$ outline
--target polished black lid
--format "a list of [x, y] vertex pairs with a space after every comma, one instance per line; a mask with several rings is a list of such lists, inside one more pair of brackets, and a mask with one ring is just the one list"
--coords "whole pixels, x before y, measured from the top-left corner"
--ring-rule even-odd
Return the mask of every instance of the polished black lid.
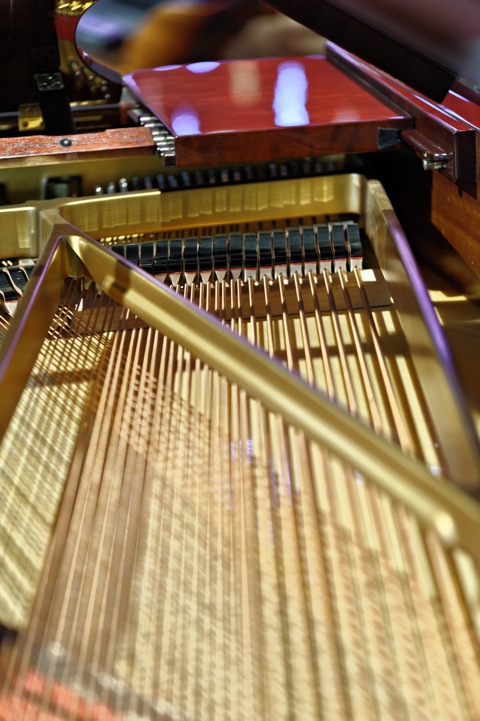
[[441, 101], [457, 78], [473, 91], [480, 93], [480, 0], [269, 0], [270, 4], [349, 51], [437, 101]]

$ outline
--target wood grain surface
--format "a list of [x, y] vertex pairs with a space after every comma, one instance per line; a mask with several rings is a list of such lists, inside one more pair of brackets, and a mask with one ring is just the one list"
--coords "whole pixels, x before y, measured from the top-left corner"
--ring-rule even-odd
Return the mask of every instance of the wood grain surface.
[[457, 251], [476, 275], [480, 278], [480, 250], [479, 235], [480, 205], [479, 201], [473, 198], [466, 193], [461, 193], [455, 184], [451, 182], [440, 173], [436, 172], [433, 176], [432, 191], [432, 222]]
[[150, 131], [142, 127], [127, 128], [111, 129], [106, 131], [81, 134], [74, 134], [67, 136], [53, 136], [37, 135], [0, 139], [0, 167], [7, 167], [13, 160], [15, 166], [20, 165], [23, 159], [30, 164], [46, 162], [51, 163], [54, 156], [57, 162], [74, 160], [76, 156], [83, 159], [87, 157], [94, 159], [98, 158], [135, 155], [152, 155], [156, 152]]

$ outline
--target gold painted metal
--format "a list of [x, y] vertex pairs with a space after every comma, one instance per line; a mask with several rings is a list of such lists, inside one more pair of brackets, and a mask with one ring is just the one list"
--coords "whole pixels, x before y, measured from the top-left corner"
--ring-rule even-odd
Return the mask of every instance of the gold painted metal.
[[[70, 405], [81, 395], [89, 410], [83, 421], [64, 424], [57, 438], [78, 438], [60, 507], [45, 571], [50, 582], [41, 584], [30, 622], [15, 637], [7, 635], [0, 648], [0, 709], [6, 714], [25, 707], [33, 719], [41, 708], [70, 714], [80, 703], [94, 715], [142, 712], [144, 718], [208, 716], [212, 719], [290, 717], [379, 718], [414, 719], [421, 694], [427, 715], [446, 704], [446, 716], [475, 719], [480, 706], [478, 686], [479, 657], [478, 590], [480, 507], [476, 502], [361, 424], [292, 372], [293, 356], [282, 366], [179, 294], [158, 283], [67, 223], [55, 208], [41, 213], [46, 247], [17, 310], [0, 354], [0, 393], [5, 401], [2, 434], [5, 443], [5, 418], [38, 376], [50, 398], [42, 407], [46, 416], [62, 383], [73, 384]], [[75, 366], [34, 366], [45, 343], [52, 360], [78, 341], [70, 323], [79, 301], [71, 279], [91, 282], [91, 293], [137, 317], [142, 323], [90, 333], [88, 315], [96, 316], [95, 302], [85, 313], [78, 362], [89, 383], [99, 372], [100, 397], [76, 384]], [[42, 480], [48, 486], [59, 470], [51, 463]], [[23, 626], [31, 609], [24, 608]]]
[[[341, 175], [280, 181], [268, 183], [254, 183], [194, 189], [169, 193], [152, 190], [74, 199], [35, 202], [31, 205], [39, 209], [59, 208], [65, 220], [79, 227], [92, 237], [99, 239], [122, 236], [144, 234], [178, 228], [190, 228], [280, 219], [291, 217], [349, 214], [361, 214], [364, 207], [365, 179], [358, 175]], [[9, 207], [10, 212], [22, 215], [23, 207]], [[39, 233], [35, 247], [39, 253], [42, 246], [42, 237]], [[18, 232], [14, 237], [20, 245], [22, 240]], [[0, 222], [3, 222], [4, 209], [0, 209]], [[91, 163], [91, 173], [95, 172], [95, 164]], [[116, 166], [112, 163], [112, 173]]]
[[62, 14], [68, 15], [77, 16], [81, 17], [87, 10], [95, 4], [97, 0], [57, 0], [56, 7], [56, 12]]
[[274, 222], [289, 218], [330, 217], [345, 214], [358, 216], [375, 251], [382, 272], [386, 278], [419, 379], [426, 398], [432, 423], [441, 446], [445, 471], [460, 487], [471, 491], [479, 488], [480, 478], [479, 446], [477, 434], [457, 380], [444, 338], [403, 234], [381, 185], [375, 181], [367, 182], [363, 176], [350, 174], [172, 192], [145, 191], [92, 198], [48, 201], [0, 209], [0, 220], [6, 229], [4, 246], [7, 256], [34, 257], [39, 254], [48, 235], [44, 227], [50, 209], [58, 209], [64, 219], [90, 236], [106, 243], [141, 240], [149, 235], [203, 228], [231, 227], [235, 224]]
[[19, 105], [18, 124], [18, 131], [23, 132], [36, 132], [44, 130], [44, 123], [42, 114], [39, 105], [30, 104], [30, 105]]
[[[372, 435], [368, 429], [334, 406], [294, 375], [225, 329], [209, 315], [199, 311], [181, 297], [142, 273], [137, 272], [123, 259], [67, 226], [53, 214], [47, 214], [53, 228], [51, 239], [14, 317], [9, 335], [2, 346], [0, 360], [2, 389], [5, 393], [5, 406], [0, 431], [4, 434], [8, 420], [28, 377], [40, 343], [44, 338], [60, 295], [63, 278], [86, 274], [106, 295], [127, 308], [148, 324], [184, 347], [277, 412], [289, 423], [302, 429], [309, 438], [332, 449], [337, 455], [355, 466], [362, 473], [370, 477], [404, 503], [411, 506], [418, 490], [415, 511], [423, 523], [435, 526], [445, 544], [457, 544], [459, 531], [435, 504], [450, 493], [445, 485], [432, 479], [423, 468]], [[472, 508], [473, 531], [477, 519], [475, 507], [460, 493], [454, 492], [453, 498], [458, 498], [461, 508]], [[420, 501], [422, 488], [429, 500]], [[477, 548], [472, 544], [467, 547], [475, 554]], [[370, 442], [375, 437], [375, 454]]]
[[[127, 263], [62, 222], [61, 218], [45, 214], [52, 225], [52, 235], [41, 262], [14, 318], [9, 336], [2, 347], [0, 359], [2, 375], [0, 379], [5, 406], [0, 428], [3, 436], [10, 415], [29, 374], [40, 343], [48, 328], [62, 289], [62, 282], [66, 277], [86, 273], [103, 292], [132, 311], [150, 325], [204, 360], [297, 427], [301, 427], [308, 437], [329, 448], [415, 511], [424, 524], [435, 527], [446, 546], [456, 545], [460, 538], [474, 557], [478, 554], [475, 534], [478, 529], [478, 509], [468, 499], [445, 484], [432, 479], [423, 468], [375, 437], [371, 433], [280, 366], [223, 329], [219, 324], [174, 293], [142, 274], [138, 273]], [[449, 513], [438, 506], [446, 497], [454, 502]]]
[[155, 156], [111, 157], [107, 161], [91, 159], [85, 160], [68, 158], [68, 156], [53, 157], [45, 155], [31, 157], [26, 160], [10, 159], [0, 159], [0, 182], [3, 183], [11, 203], [17, 205], [22, 203], [41, 200], [47, 180], [52, 177], [78, 175], [82, 177], [83, 188], [85, 196], [93, 196], [97, 185], [106, 186], [110, 180], [124, 177], [130, 177], [137, 174], [147, 176], [162, 172], [162, 165]]

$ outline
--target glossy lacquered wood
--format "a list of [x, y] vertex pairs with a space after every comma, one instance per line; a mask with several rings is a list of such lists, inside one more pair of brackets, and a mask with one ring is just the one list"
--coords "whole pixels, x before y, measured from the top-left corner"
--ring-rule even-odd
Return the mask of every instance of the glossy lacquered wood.
[[329, 153], [367, 152], [378, 150], [378, 128], [407, 128], [411, 126], [409, 116], [390, 107], [349, 78], [323, 57], [248, 60], [204, 63], [136, 71], [123, 79], [141, 102], [168, 127], [175, 139], [176, 163], [183, 166], [227, 162], [240, 162], [304, 156]]
[[463, 190], [476, 197], [477, 193], [476, 147], [476, 133], [472, 118], [480, 119], [473, 103], [464, 99], [463, 103], [450, 91], [441, 103], [437, 103], [353, 55], [334, 45], [328, 45], [328, 57], [337, 67], [350, 76], [367, 85], [374, 92], [379, 93], [386, 102], [390, 101], [413, 117], [414, 132], [402, 133], [402, 140], [413, 147], [422, 158], [433, 159], [435, 154], [443, 155], [448, 161], [443, 172]]

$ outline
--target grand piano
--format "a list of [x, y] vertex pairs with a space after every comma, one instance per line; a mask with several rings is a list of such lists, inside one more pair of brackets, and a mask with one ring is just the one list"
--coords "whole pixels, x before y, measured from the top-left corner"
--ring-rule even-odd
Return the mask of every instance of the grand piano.
[[479, 9], [473, 0], [452, 4], [304, 0], [271, 4], [329, 38], [326, 56], [251, 59], [140, 69], [120, 79], [75, 46], [75, 28], [93, 2], [0, 0], [0, 188], [0, 398], [0, 719], [446, 719], [480, 719], [480, 389], [477, 378], [480, 262], [478, 160], [480, 118]]

